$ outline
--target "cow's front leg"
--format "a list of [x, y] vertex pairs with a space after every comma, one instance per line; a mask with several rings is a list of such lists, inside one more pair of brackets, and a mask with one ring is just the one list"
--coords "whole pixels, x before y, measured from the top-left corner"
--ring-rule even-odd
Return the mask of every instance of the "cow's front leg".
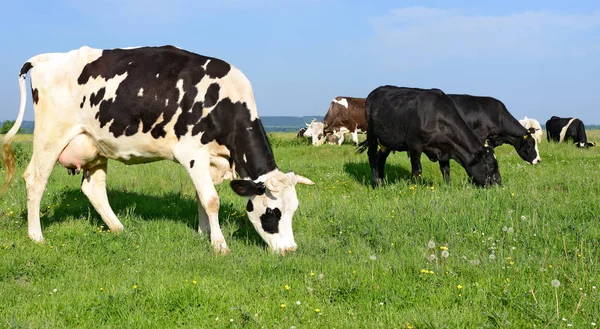
[[421, 159], [421, 151], [416, 150], [412, 150], [410, 151], [409, 152], [410, 158], [412, 171], [412, 175], [413, 179], [420, 179], [422, 174]]
[[123, 230], [123, 225], [118, 219], [111, 207], [108, 200], [106, 189], [107, 161], [105, 161], [90, 169], [86, 169], [83, 176], [81, 188], [83, 192], [88, 198], [90, 202], [101, 217], [104, 222], [112, 232], [118, 232]]
[[355, 130], [352, 134], [353, 141], [356, 146], [358, 146], [359, 143], [358, 138], [358, 132]]
[[199, 220], [199, 224], [198, 228], [200, 233], [206, 233], [209, 229], [210, 233], [210, 239], [215, 251], [219, 253], [226, 254], [229, 250], [219, 224], [218, 214], [220, 206], [220, 200], [216, 191], [210, 172], [210, 154], [207, 152], [198, 152], [192, 153], [183, 151], [175, 154], [179, 163], [183, 164], [191, 178], [196, 189], [197, 197]]
[[343, 144], [345, 135], [343, 131], [339, 131], [341, 132], [338, 132], [339, 139], [338, 140], [338, 145], [341, 146]]
[[198, 210], [199, 221], [198, 222], [198, 232], [201, 234], [206, 234], [210, 232], [210, 224], [209, 220], [208, 215], [205, 210], [200, 201], [200, 197], [196, 191], [196, 199]]

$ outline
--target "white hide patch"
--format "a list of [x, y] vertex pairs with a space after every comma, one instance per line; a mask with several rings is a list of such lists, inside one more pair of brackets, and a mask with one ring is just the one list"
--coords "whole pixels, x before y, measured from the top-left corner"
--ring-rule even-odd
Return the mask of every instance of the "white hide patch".
[[165, 106], [168, 106], [169, 102], [169, 101], [168, 97], [166, 100], [165, 98]]
[[204, 65], [202, 65], [203, 69], [206, 70], [209, 62], [212, 60], [208, 59]]
[[183, 83], [183, 79], [179, 79], [176, 84], [176, 88], [177, 88], [179, 92], [177, 104], [180, 104], [184, 96]]
[[143, 87], [139, 89], [137, 96], [139, 97], [143, 97]]
[[157, 78], [155, 79], [158, 79], [160, 74], [158, 72], [155, 77]]
[[247, 162], [246, 154], [244, 152], [243, 157], [243, 161], [246, 162]]
[[339, 104], [347, 108], [349, 107], [347, 99], [343, 98], [342, 99], [338, 101], [337, 99], [333, 99], [332, 102]]
[[561, 130], [559, 137], [559, 142], [563, 142], [566, 134], [567, 130], [574, 120], [578, 118], [572, 118]]

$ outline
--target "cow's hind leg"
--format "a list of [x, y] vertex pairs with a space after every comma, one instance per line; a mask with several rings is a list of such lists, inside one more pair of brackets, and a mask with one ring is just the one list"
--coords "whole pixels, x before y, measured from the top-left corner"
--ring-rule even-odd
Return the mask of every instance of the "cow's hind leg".
[[367, 139], [368, 146], [368, 150], [367, 152], [372, 175], [372, 188], [376, 188], [379, 182], [379, 175], [378, 171], [377, 160], [378, 144], [376, 138], [373, 136], [369, 136], [369, 133]]
[[123, 230], [123, 226], [114, 213], [108, 201], [106, 190], [107, 160], [90, 169], [86, 169], [84, 172], [81, 188], [83, 192], [87, 197], [102, 219], [111, 231], [116, 232]]
[[211, 243], [217, 253], [228, 253], [229, 249], [227, 245], [219, 224], [218, 214], [220, 206], [220, 200], [214, 185], [210, 172], [210, 154], [207, 152], [197, 152], [193, 153], [182, 151], [175, 154], [179, 163], [183, 164], [191, 178], [196, 189], [197, 193], [199, 220], [199, 231], [203, 234], [206, 230], [206, 224], [207, 218], [210, 231], [210, 235]]
[[379, 180], [382, 185], [386, 182], [384, 180], [385, 178], [385, 167], [387, 158], [390, 154], [390, 150], [384, 147], [380, 147], [380, 148], [377, 155], [377, 167]]
[[[43, 242], [44, 240], [41, 228], [40, 215], [40, 204], [48, 179], [61, 152], [68, 144], [73, 137], [80, 133], [78, 129], [73, 129], [62, 134], [54, 131], [49, 131], [39, 128], [34, 132], [33, 149], [33, 154], [30, 162], [23, 176], [26, 185], [27, 197], [28, 221], [28, 236], [33, 240], [37, 242]], [[35, 121], [44, 122], [41, 119]]]

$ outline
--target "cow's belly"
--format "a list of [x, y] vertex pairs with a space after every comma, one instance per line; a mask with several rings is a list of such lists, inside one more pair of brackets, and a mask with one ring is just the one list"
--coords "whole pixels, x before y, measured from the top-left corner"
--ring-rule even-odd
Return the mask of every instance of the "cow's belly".
[[147, 163], [162, 160], [173, 160], [172, 144], [169, 138], [164, 138], [156, 139], [148, 134], [141, 134], [132, 136], [115, 138], [108, 137], [106, 138], [95, 138], [95, 144], [98, 149], [99, 154], [107, 158], [116, 160], [126, 164], [136, 164]]

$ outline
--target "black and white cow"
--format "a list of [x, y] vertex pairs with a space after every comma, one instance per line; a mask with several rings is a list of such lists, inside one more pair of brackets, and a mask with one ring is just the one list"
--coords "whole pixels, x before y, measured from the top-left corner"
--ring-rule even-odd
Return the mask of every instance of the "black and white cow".
[[197, 194], [200, 233], [210, 232], [211, 243], [217, 252], [225, 253], [229, 250], [219, 225], [218, 216], [220, 201], [214, 186], [236, 173], [243, 179], [231, 181], [230, 185], [236, 193], [247, 198], [248, 217], [259, 234], [273, 251], [284, 253], [297, 247], [292, 229], [292, 218], [298, 206], [295, 184], [299, 183], [313, 185], [313, 181], [292, 172], [283, 173], [278, 168], [257, 111], [250, 82], [238, 69], [219, 59], [203, 56], [171, 46], [102, 50], [85, 47], [65, 53], [51, 53], [34, 56], [23, 65], [19, 77], [21, 100], [17, 122], [4, 139], [3, 154], [7, 175], [3, 190], [7, 188], [14, 175], [15, 165], [11, 143], [22, 121], [26, 102], [26, 75], [30, 71], [36, 125], [33, 140], [33, 156], [24, 174], [27, 193], [29, 238], [39, 242], [44, 241], [40, 223], [40, 202], [49, 176], [57, 159], [64, 167], [84, 171], [81, 189], [112, 232], [124, 229], [109, 205], [105, 184], [108, 158], [128, 164], [136, 164], [164, 160], [172, 160], [184, 166], [193, 181]]
[[533, 128], [535, 132], [533, 136], [536, 140], [538, 144], [541, 143], [542, 139], [543, 131], [539, 122], [539, 121], [534, 118], [528, 118], [526, 115], [524, 118], [519, 120], [522, 126], [528, 130], [531, 128]]
[[530, 164], [536, 164], [541, 161], [535, 136], [536, 132], [535, 128], [525, 129], [518, 120], [511, 115], [503, 103], [497, 99], [490, 97], [475, 96], [463, 94], [447, 94], [455, 103], [457, 109], [467, 124], [478, 137], [481, 142], [487, 142], [491, 147], [496, 147], [506, 143], [513, 146], [521, 158]]
[[303, 138], [304, 136], [304, 134], [307, 129], [308, 128], [303, 128], [299, 129], [299, 130], [296, 136], [298, 138]]
[[366, 112], [368, 124], [367, 140], [360, 144], [359, 151], [364, 152], [368, 147], [368, 154], [372, 175], [372, 184], [374, 188], [383, 182], [386, 159], [391, 151], [408, 151], [412, 167], [412, 176], [419, 177], [422, 172], [420, 160], [422, 152], [426, 154], [432, 162], [439, 161], [440, 169], [446, 182], [450, 181], [449, 162], [451, 158], [462, 165], [475, 185], [486, 186], [501, 183], [501, 178], [493, 148], [484, 146], [458, 113], [453, 101], [439, 89], [423, 89], [388, 86], [377, 87], [366, 99]]
[[548, 141], [561, 142], [566, 142], [567, 140], [571, 140], [580, 148], [585, 148], [595, 146], [595, 143], [588, 141], [583, 122], [577, 118], [561, 118], [553, 115], [546, 123], [547, 139]]

